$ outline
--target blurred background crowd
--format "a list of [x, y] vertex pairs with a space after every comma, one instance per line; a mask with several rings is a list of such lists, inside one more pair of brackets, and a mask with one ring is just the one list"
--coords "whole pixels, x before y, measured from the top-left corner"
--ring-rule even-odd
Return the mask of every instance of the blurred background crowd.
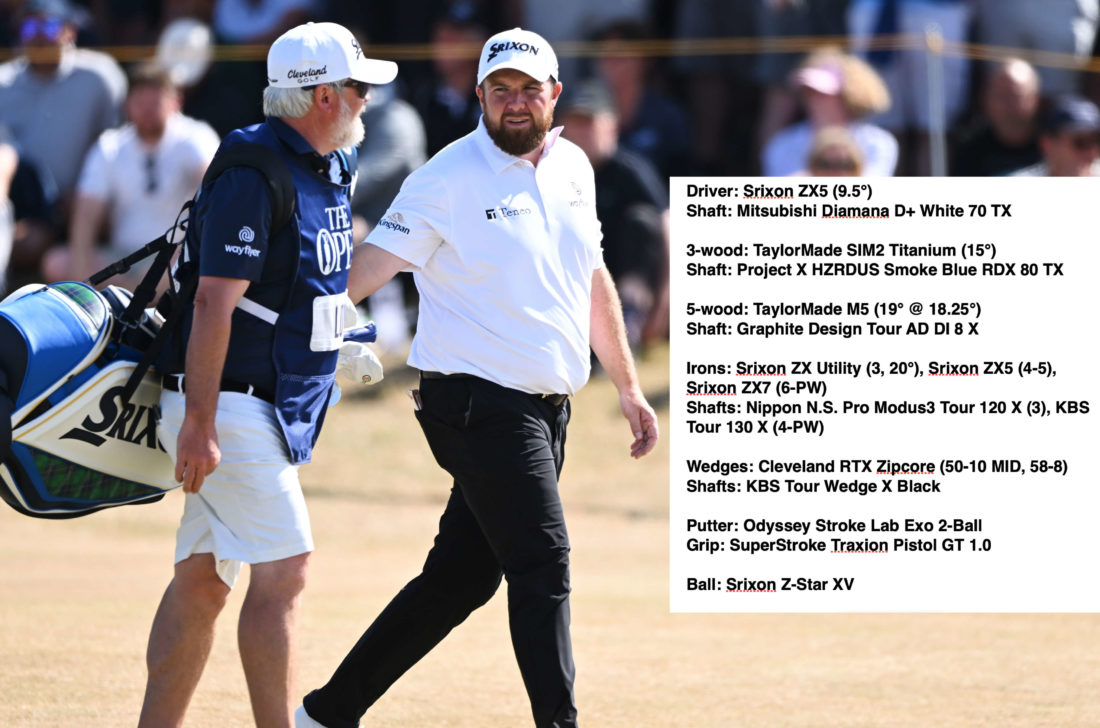
[[[481, 112], [474, 93], [478, 51], [489, 34], [518, 25], [543, 34], [557, 49], [565, 91], [556, 116], [594, 163], [606, 261], [621, 290], [631, 342], [640, 348], [668, 336], [668, 182], [675, 175], [1031, 175], [1093, 175], [1100, 172], [1100, 83], [1093, 73], [1100, 0], [467, 0], [0, 0], [0, 282], [8, 289], [28, 281], [79, 279], [164, 232], [193, 193], [223, 134], [260, 120], [267, 46], [286, 29], [309, 20], [333, 20], [350, 28], [373, 56], [400, 62], [398, 82], [371, 90], [354, 207], [360, 237], [382, 216], [406, 175], [439, 149], [476, 127]], [[400, 279], [371, 298], [370, 307], [385, 346], [398, 351], [407, 341], [413, 293]]]

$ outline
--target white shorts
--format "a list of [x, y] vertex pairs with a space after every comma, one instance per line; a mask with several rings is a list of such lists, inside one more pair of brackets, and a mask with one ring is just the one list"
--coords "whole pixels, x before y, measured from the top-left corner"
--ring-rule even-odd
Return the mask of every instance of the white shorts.
[[[289, 462], [273, 406], [261, 399], [240, 393], [221, 392], [215, 422], [222, 461], [205, 480], [198, 494], [185, 494], [185, 508], [177, 534], [175, 563], [199, 553], [212, 553], [215, 559], [219, 576], [230, 588], [236, 583], [242, 564], [276, 561], [312, 551], [313, 542], [308, 515], [298, 476], [298, 467]], [[175, 463], [177, 437], [184, 418], [185, 398], [183, 394], [165, 390], [160, 397], [161, 416], [158, 435]]]

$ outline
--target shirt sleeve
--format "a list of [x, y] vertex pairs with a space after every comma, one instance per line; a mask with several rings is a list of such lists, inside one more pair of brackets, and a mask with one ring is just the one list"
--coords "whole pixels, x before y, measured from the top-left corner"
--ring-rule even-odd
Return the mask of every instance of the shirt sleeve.
[[216, 132], [207, 124], [203, 122], [196, 122], [193, 133], [188, 136], [195, 162], [204, 168], [208, 166], [217, 151], [221, 141]]
[[581, 151], [578, 163], [586, 169], [586, 181], [593, 203], [590, 208], [590, 227], [590, 260], [592, 272], [606, 266], [603, 256], [603, 225], [597, 214], [597, 210], [595, 205], [596, 195], [595, 173], [586, 155]]
[[80, 194], [103, 200], [111, 199], [110, 182], [107, 161], [102, 136], [89, 150], [86, 155], [77, 185], [77, 189]]
[[216, 276], [256, 281], [260, 279], [270, 246], [270, 232], [273, 207], [269, 188], [261, 172], [247, 167], [235, 167], [226, 170], [203, 192], [206, 202], [203, 208], [199, 263], [199, 275]]
[[413, 172], [406, 180], [390, 207], [365, 240], [409, 262], [411, 270], [424, 266], [444, 240], [450, 237], [451, 220], [449, 192], [443, 181], [437, 176]]
[[220, 140], [215, 131], [204, 122], [196, 122], [192, 132], [187, 135], [185, 148], [186, 164], [185, 173], [189, 182], [193, 185], [193, 189], [197, 189], [199, 182], [216, 153], [220, 144]]
[[95, 57], [95, 71], [102, 84], [104, 94], [102, 95], [97, 123], [100, 131], [113, 128], [121, 124], [124, 119], [123, 107], [127, 93], [128, 84], [125, 75], [118, 64], [111, 57], [98, 53]]

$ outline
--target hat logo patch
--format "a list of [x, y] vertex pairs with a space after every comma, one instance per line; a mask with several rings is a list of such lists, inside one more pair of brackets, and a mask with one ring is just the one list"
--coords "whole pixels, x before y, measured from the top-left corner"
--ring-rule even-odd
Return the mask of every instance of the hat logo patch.
[[317, 77], [327, 74], [327, 64], [318, 69], [312, 68], [308, 68], [304, 70], [290, 69], [286, 77], [291, 80], [295, 80], [300, 83], [307, 82]]
[[499, 53], [514, 50], [520, 52], [528, 52], [534, 55], [539, 53], [539, 47], [524, 42], [511, 41], [507, 42], [494, 43], [490, 48], [490, 53], [487, 57], [486, 62], [492, 61]]
[[356, 58], [357, 60], [361, 57], [362, 53], [361, 48], [357, 41], [353, 39], [351, 42], [352, 47], [355, 49]]

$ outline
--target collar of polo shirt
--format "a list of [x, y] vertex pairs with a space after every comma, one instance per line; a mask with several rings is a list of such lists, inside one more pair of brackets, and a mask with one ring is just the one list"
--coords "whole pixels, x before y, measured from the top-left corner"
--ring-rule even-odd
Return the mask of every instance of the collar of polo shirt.
[[[508, 154], [496, 146], [489, 135], [482, 117], [479, 122], [475, 132], [475, 142], [484, 155], [492, 170], [498, 174], [510, 166], [519, 163], [532, 164], [523, 158]], [[540, 159], [545, 158], [565, 127], [558, 126], [553, 128], [545, 135], [543, 148]]]

